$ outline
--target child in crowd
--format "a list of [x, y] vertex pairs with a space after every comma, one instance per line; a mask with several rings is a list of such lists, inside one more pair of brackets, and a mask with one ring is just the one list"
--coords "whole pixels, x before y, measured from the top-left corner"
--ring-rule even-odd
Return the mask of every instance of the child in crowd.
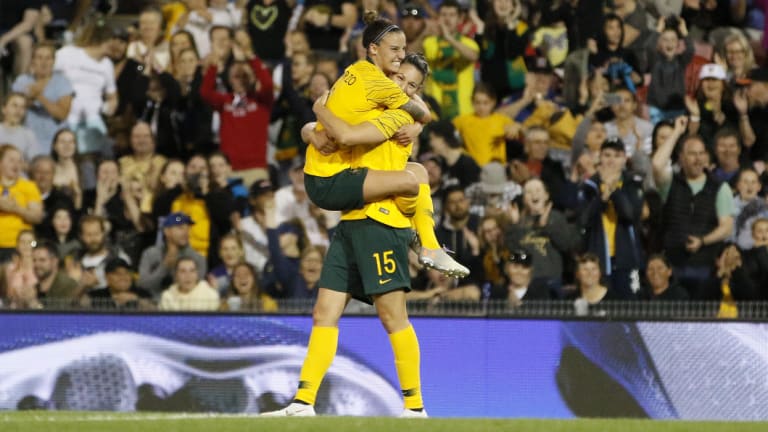
[[[647, 101], [650, 106], [650, 122], [655, 125], [659, 120], [670, 119], [685, 114], [685, 97], [686, 93], [685, 80], [686, 68], [693, 58], [694, 50], [693, 42], [689, 36], [685, 21], [677, 17], [666, 17], [658, 20], [657, 28], [648, 40], [646, 46], [650, 68], [651, 81], [648, 87]], [[679, 52], [679, 44], [681, 37], [684, 41], [685, 47], [684, 52]]]
[[454, 119], [453, 123], [463, 140], [467, 152], [481, 167], [491, 161], [506, 163], [507, 159], [506, 148], [506, 140], [517, 138], [522, 126], [501, 113], [494, 112], [497, 102], [497, 97], [494, 90], [488, 85], [484, 83], [477, 83], [472, 94], [472, 103], [474, 112], [460, 115]]

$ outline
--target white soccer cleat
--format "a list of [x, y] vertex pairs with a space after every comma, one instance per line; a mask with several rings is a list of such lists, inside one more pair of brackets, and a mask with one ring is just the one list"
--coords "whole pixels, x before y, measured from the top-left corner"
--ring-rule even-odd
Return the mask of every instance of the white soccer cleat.
[[462, 278], [468, 276], [470, 272], [469, 269], [457, 262], [451, 257], [446, 252], [444, 249], [429, 249], [422, 246], [419, 255], [419, 262], [426, 267], [434, 269], [450, 277]]
[[294, 416], [299, 417], [307, 417], [316, 416], [316, 413], [312, 405], [307, 405], [299, 403], [294, 402], [286, 407], [280, 410], [262, 413], [259, 416], [274, 417]]
[[426, 411], [426, 410], [423, 409], [420, 411], [413, 410], [409, 409], [405, 409], [401, 415], [400, 414], [400, 418], [427, 418], [429, 417]]

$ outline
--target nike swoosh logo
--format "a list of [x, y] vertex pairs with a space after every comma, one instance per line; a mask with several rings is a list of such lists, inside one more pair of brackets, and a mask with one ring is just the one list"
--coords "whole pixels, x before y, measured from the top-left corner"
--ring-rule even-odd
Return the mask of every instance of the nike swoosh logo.
[[379, 284], [382, 285], [389, 283], [392, 279], [386, 279], [382, 280], [379, 280]]

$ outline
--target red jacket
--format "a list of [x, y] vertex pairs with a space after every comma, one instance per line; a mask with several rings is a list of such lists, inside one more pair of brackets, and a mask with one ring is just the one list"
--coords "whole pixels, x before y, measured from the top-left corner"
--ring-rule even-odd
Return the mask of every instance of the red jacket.
[[251, 90], [243, 97], [238, 97], [233, 93], [217, 92], [216, 87], [217, 66], [210, 66], [206, 72], [200, 90], [201, 97], [216, 110], [220, 113], [221, 119], [220, 134], [220, 149], [230, 158], [233, 170], [244, 170], [254, 168], [266, 168], [267, 164], [266, 158], [270, 117], [274, 100], [272, 79], [269, 71], [258, 58], [253, 58], [250, 63], [256, 79], [260, 84], [258, 92]]

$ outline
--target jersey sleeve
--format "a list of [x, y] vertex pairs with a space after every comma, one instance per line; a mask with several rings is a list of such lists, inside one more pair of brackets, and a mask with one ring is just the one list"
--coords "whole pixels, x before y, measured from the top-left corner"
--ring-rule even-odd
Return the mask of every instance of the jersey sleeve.
[[391, 138], [397, 131], [401, 127], [408, 124], [413, 124], [414, 120], [412, 116], [404, 110], [395, 109], [393, 110], [387, 110], [377, 117], [369, 121], [387, 138]]
[[411, 99], [391, 80], [382, 75], [378, 77], [369, 77], [366, 82], [366, 95], [367, 99], [377, 105], [392, 109], [400, 108]]

